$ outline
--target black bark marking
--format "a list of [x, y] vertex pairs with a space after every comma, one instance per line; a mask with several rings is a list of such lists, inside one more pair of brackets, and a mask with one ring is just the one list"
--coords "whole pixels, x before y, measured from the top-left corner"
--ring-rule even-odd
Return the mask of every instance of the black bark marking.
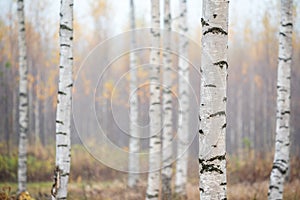
[[278, 34], [281, 35], [285, 37], [287, 36], [285, 33], [281, 32]]
[[228, 65], [227, 61], [218, 61], [220, 62], [213, 63], [213, 64], [218, 66], [222, 69], [224, 66], [225, 65], [227, 70], [228, 66]]
[[56, 124], [57, 123], [64, 125], [64, 123], [62, 121], [56, 120]]
[[221, 186], [226, 185], [228, 184], [225, 182], [224, 182], [220, 184]]
[[293, 26], [293, 24], [291, 23], [287, 23], [285, 24], [280, 24], [284, 27], [289, 26]]
[[217, 16], [217, 14], [213, 14], [213, 17], [216, 18]]
[[203, 188], [199, 188], [200, 193], [201, 192], [204, 192], [204, 189]]
[[290, 114], [290, 111], [283, 111], [285, 112], [281, 112], [281, 115]]
[[28, 105], [28, 103], [25, 103], [21, 104], [22, 107], [24, 107]]
[[57, 145], [57, 147], [68, 147], [68, 145], [64, 144], [61, 144]]
[[201, 167], [202, 169], [200, 171], [201, 175], [202, 174], [205, 172], [216, 172], [220, 174], [223, 174], [223, 171], [217, 167], [216, 168], [215, 164], [209, 164], [201, 163]]
[[270, 188], [270, 190], [275, 189], [277, 189], [278, 191], [279, 187], [277, 186], [271, 185]]
[[210, 114], [208, 118], [217, 116], [221, 116], [226, 115], [225, 111], [221, 111], [213, 114]]
[[282, 89], [284, 88], [278, 90], [282, 92], [287, 92], [287, 89]]
[[284, 128], [288, 129], [290, 127], [286, 126], [279, 126], [279, 128]]
[[67, 95], [67, 94], [61, 91], [58, 91], [58, 94], [63, 95]]
[[272, 169], [277, 169], [280, 173], [284, 175], [285, 173], [286, 175], [286, 170], [281, 168], [279, 163], [277, 163], [275, 162]]
[[206, 31], [204, 31], [203, 35], [205, 35], [209, 33], [215, 34], [219, 34], [228, 35], [228, 33], [224, 30], [221, 28], [217, 27], [214, 27], [210, 28]]
[[279, 57], [278, 59], [281, 61], [287, 62], [291, 60], [293, 58], [289, 57], [291, 58], [283, 58]]
[[68, 85], [67, 88], [70, 87], [74, 86], [73, 85], [73, 83], [72, 83]]
[[216, 85], [210, 84], [206, 84], [208, 85], [204, 85], [204, 87], [212, 87], [216, 88]]
[[204, 133], [202, 129], [199, 130], [199, 134], [205, 135], [204, 134]]
[[219, 161], [227, 159], [226, 158], [226, 152], [224, 155], [216, 156], [211, 158], [207, 160], [207, 162], [211, 162], [215, 160], [221, 160]]
[[63, 173], [65, 174], [61, 174], [62, 177], [69, 176], [69, 173]]
[[70, 31], [71, 31], [73, 30], [69, 27], [63, 24], [60, 24], [60, 29], [64, 30], [63, 29]]
[[209, 22], [208, 24], [202, 17], [201, 20], [202, 27], [207, 26], [209, 26]]
[[161, 142], [160, 141], [156, 141], [156, 142], [153, 143], [155, 144], [160, 144]]
[[62, 46], [69, 47], [71, 46], [68, 44], [62, 44], [59, 46], [64, 47]]
[[58, 132], [55, 134], [60, 135], [67, 135], [67, 133], [63, 132]]
[[[201, 165], [201, 168], [200, 173], [202, 174], [204, 172], [212, 172], [214, 171], [220, 174], [223, 174], [223, 172], [220, 168], [219, 170], [219, 166], [214, 164], [207, 164], [205, 160], [204, 159], [200, 159], [199, 157], [199, 165]], [[213, 158], [213, 160], [218, 159], [222, 159], [223, 156], [217, 156]], [[211, 162], [212, 161], [208, 161], [212, 159], [212, 158], [208, 160], [207, 161], [207, 162]]]
[[227, 124], [225, 123], [222, 127], [222, 129], [226, 128]]

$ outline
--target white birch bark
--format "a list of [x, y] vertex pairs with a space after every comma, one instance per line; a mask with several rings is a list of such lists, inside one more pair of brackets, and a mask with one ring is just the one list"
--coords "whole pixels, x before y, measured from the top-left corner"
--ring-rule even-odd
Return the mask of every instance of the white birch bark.
[[186, 195], [187, 172], [188, 162], [188, 154], [187, 147], [188, 149], [189, 127], [189, 97], [190, 93], [189, 88], [189, 64], [183, 59], [188, 57], [188, 40], [186, 36], [188, 30], [187, 23], [187, 9], [186, 0], [180, 0], [180, 6], [179, 31], [181, 35], [179, 43], [179, 51], [180, 55], [179, 60], [179, 65], [178, 88], [179, 92], [178, 95], [179, 101], [178, 124], [178, 143], [177, 154], [181, 156], [178, 158], [176, 167], [175, 184], [175, 192], [179, 195], [185, 197]]
[[160, 24], [160, 13], [159, 0], [151, 0], [152, 11], [151, 9], [152, 17], [151, 22], [152, 26], [151, 30], [152, 48], [150, 58], [151, 69], [150, 76], [150, 107], [149, 111], [150, 123], [150, 133], [149, 156], [149, 167], [148, 182], [146, 194], [146, 200], [150, 200], [158, 199], [159, 192], [160, 178], [160, 170], [161, 158], [160, 154], [161, 148], [161, 134], [160, 136], [161, 128], [161, 114], [160, 91], [159, 79], [160, 69], [159, 65], [160, 61], [160, 50], [158, 49], [160, 42], [160, 30], [159, 32]]
[[200, 122], [199, 137], [199, 152], [200, 198], [201, 200], [226, 199], [226, 149], [225, 145], [226, 123], [226, 105], [227, 97], [226, 93], [227, 83], [227, 72], [228, 64], [227, 60], [228, 52], [228, 6], [229, 2], [226, 0], [203, 0], [203, 18], [201, 19], [202, 25], [202, 63], [200, 71], [201, 75], [200, 98], [200, 112], [199, 118]]
[[26, 173], [27, 173], [27, 147], [28, 125], [28, 91], [27, 87], [28, 83], [28, 76], [27, 78], [28, 70], [26, 58], [27, 54], [26, 51], [25, 28], [24, 4], [23, 0], [18, 0], [17, 4], [18, 24], [18, 37], [19, 59], [19, 138], [18, 161], [18, 193], [22, 192], [26, 190], [27, 177]]
[[291, 74], [292, 52], [292, 43], [293, 15], [292, 11], [293, 1], [291, 0], [281, 0], [281, 20], [279, 36], [279, 47], [278, 64], [277, 87], [277, 102], [276, 125], [276, 130], [275, 153], [273, 164], [273, 166], [270, 177], [270, 183], [268, 197], [270, 200], [279, 199], [283, 199], [283, 192], [284, 180], [286, 176], [289, 166], [290, 137], [290, 98]]
[[72, 46], [73, 48], [73, 0], [61, 0], [60, 17], [60, 28], [59, 32], [60, 38], [60, 57], [59, 76], [58, 95], [58, 99], [56, 117], [56, 165], [58, 168], [59, 174], [59, 185], [57, 189], [56, 199], [67, 199], [67, 188], [69, 176], [71, 155], [70, 153], [71, 149], [70, 133], [71, 113], [71, 95], [73, 82], [72, 79], [73, 57]]
[[172, 128], [172, 92], [171, 94], [172, 80], [171, 78], [172, 74], [171, 68], [172, 62], [172, 54], [170, 53], [171, 21], [172, 20], [171, 15], [170, 4], [170, 0], [164, 0], [164, 28], [167, 32], [163, 40], [163, 73], [163, 123], [162, 146], [162, 199], [165, 200], [171, 199], [171, 195], [172, 193], [171, 189], [172, 169], [172, 141], [173, 137]]
[[[133, 187], [137, 185], [138, 180], [139, 176], [137, 173], [133, 173], [139, 171], [139, 156], [138, 154], [139, 150], [138, 125], [138, 98], [136, 88], [137, 90], [137, 70], [135, 69], [137, 64], [135, 52], [133, 51], [131, 52], [130, 53], [130, 131], [129, 129], [131, 137], [129, 139], [129, 166], [128, 185], [129, 187]], [[131, 37], [131, 50], [135, 49], [136, 40], [134, 31], [135, 27], [135, 16], [134, 1], [130, 0], [131, 23], [132, 34]]]

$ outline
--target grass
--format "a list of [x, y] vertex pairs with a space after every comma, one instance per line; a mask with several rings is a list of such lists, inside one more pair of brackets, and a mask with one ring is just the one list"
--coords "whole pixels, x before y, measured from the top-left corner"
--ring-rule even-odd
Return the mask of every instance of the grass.
[[[72, 147], [72, 155], [77, 155], [72, 157], [72, 164], [70, 176], [69, 193], [69, 199], [80, 200], [91, 199], [112, 200], [127, 200], [144, 199], [146, 190], [147, 174], [141, 175], [141, 182], [136, 189], [129, 189], [126, 185], [127, 174], [112, 169], [100, 163], [89, 155], [82, 146], [77, 145]], [[262, 155], [249, 151], [244, 160], [234, 156], [227, 156], [228, 199], [239, 200], [247, 199], [254, 200], [267, 199], [269, 177], [272, 166], [273, 153]], [[54, 162], [54, 149], [49, 147], [40, 147], [38, 150], [29, 148], [28, 161], [28, 190], [34, 199], [42, 200], [50, 198], [50, 190], [52, 185], [52, 181]], [[17, 153], [13, 151], [11, 155], [0, 154], [0, 193], [3, 188], [7, 194], [10, 187], [10, 195], [15, 195], [17, 188], [16, 170], [17, 168]], [[284, 195], [284, 199], [291, 200], [300, 199], [300, 158], [294, 156], [291, 159], [291, 166], [290, 177], [285, 186]], [[187, 191], [188, 199], [199, 199], [198, 180], [198, 162], [196, 158], [190, 158], [189, 165], [189, 182], [187, 185]]]
[[[125, 180], [124, 181], [114, 180], [116, 181], [98, 182], [80, 182], [82, 183], [71, 182], [69, 185], [69, 194], [68, 199], [77, 200], [134, 200], [143, 199], [145, 194], [146, 188], [145, 182], [141, 183], [136, 189], [131, 189], [127, 188]], [[231, 185], [228, 185], [228, 199], [233, 200], [262, 200], [267, 199], [268, 183], [267, 181], [262, 181], [251, 184], [247, 183], [239, 183]], [[50, 198], [50, 190], [52, 183], [48, 182], [40, 182], [36, 183], [28, 183], [28, 190], [33, 198], [40, 200], [45, 200]], [[289, 200], [296, 200], [300, 199], [300, 183], [299, 179], [294, 181], [286, 184], [284, 192], [284, 199]], [[188, 199], [195, 200], [199, 199], [199, 194], [198, 185], [188, 183], [187, 188], [187, 193]], [[17, 188], [17, 183], [0, 183], [0, 188], [4, 188], [11, 187], [11, 194], [14, 195]]]

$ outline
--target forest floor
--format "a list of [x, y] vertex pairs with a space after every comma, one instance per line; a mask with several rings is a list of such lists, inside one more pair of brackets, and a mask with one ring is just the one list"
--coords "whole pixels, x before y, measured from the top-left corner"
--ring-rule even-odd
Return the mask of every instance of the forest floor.
[[[137, 200], [144, 199], [146, 188], [147, 174], [141, 174], [140, 178], [141, 182], [137, 188], [133, 189], [127, 188], [127, 173], [117, 171], [105, 166], [90, 156], [82, 146], [76, 145], [72, 145], [72, 155], [77, 155], [72, 158], [68, 199], [75, 200]], [[228, 154], [227, 161], [227, 178], [228, 200], [254, 200], [267, 199], [269, 177], [272, 167], [273, 157], [273, 153], [261, 154], [250, 151], [242, 153], [242, 158]], [[53, 146], [40, 146], [38, 149], [29, 147], [29, 151], [27, 161], [28, 166], [27, 174], [29, 183], [27, 188], [32, 197], [36, 200], [50, 199], [50, 192], [52, 184], [55, 153]], [[8, 155], [5, 153], [5, 148], [1, 148], [0, 142], [0, 200], [2, 200], [1, 193], [6, 192], [11, 196], [15, 195], [17, 188], [17, 148]], [[290, 163], [289, 180], [285, 183], [284, 196], [285, 200], [300, 200], [300, 157], [295, 155], [291, 157]], [[187, 194], [189, 200], [199, 200], [198, 179], [198, 160], [196, 155], [190, 157], [188, 175]], [[173, 197], [174, 200], [179, 200], [179, 198]]]
[[[115, 181], [111, 182], [100, 182], [102, 183], [92, 182], [70, 183], [69, 188], [69, 199], [76, 200], [137, 200], [144, 199], [146, 188], [146, 184], [141, 184], [135, 189], [130, 189], [126, 187], [126, 183], [122, 181]], [[268, 181], [263, 181], [250, 184], [251, 183], [241, 183], [230, 185], [228, 187], [228, 200], [260, 200], [267, 199]], [[28, 183], [28, 190], [33, 198], [37, 200], [46, 200], [50, 199], [49, 193], [52, 183], [48, 182], [42, 182], [38, 183]], [[300, 199], [300, 180], [296, 180], [285, 185], [284, 199], [289, 200], [296, 200]], [[188, 183], [187, 187], [188, 195], [188, 200], [195, 200], [199, 199], [199, 192], [197, 184]], [[17, 183], [0, 183], [0, 188], [4, 189], [11, 188], [11, 194], [15, 193], [17, 187]], [[171, 199], [179, 199], [175, 197]]]

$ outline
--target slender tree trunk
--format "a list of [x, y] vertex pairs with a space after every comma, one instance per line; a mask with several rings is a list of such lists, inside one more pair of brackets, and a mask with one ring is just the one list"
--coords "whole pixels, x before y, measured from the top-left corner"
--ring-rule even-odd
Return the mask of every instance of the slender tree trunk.
[[[35, 146], [37, 149], [37, 147], [40, 143], [40, 112], [39, 114], [40, 110], [40, 104], [38, 95], [36, 96], [35, 107], [35, 132], [34, 130], [35, 136]], [[37, 86], [38, 88], [38, 83]]]
[[254, 152], [256, 151], [255, 146], [256, 146], [255, 139], [255, 130], [256, 132], [255, 125], [255, 107], [256, 109], [255, 100], [255, 79], [254, 81], [255, 73], [253, 68], [249, 70], [251, 70], [251, 81], [249, 82], [250, 86], [250, 117], [249, 134], [249, 141], [251, 142], [250, 145], [251, 145], [250, 147]]
[[179, 52], [180, 53], [179, 62], [178, 90], [179, 90], [178, 96], [179, 100], [178, 125], [178, 144], [177, 152], [178, 158], [176, 167], [175, 184], [175, 192], [181, 196], [186, 197], [187, 170], [188, 162], [188, 149], [189, 127], [189, 97], [190, 93], [189, 88], [189, 64], [185, 61], [188, 57], [188, 40], [186, 35], [188, 30], [187, 23], [187, 9], [186, 0], [180, 0], [180, 12], [179, 25], [180, 39], [179, 43], [180, 47]]
[[[33, 136], [32, 134], [34, 131], [34, 118], [33, 113], [34, 109], [29, 109], [28, 112], [28, 121], [29, 119], [28, 126], [28, 132], [27, 137], [28, 135], [29, 144], [32, 145], [31, 143], [32, 141]], [[34, 99], [34, 93], [33, 86], [32, 82], [28, 82], [28, 106], [29, 108], [33, 108], [34, 104], [33, 105]], [[33, 65], [32, 58], [28, 57], [27, 62], [28, 73], [29, 73], [31, 77], [33, 75], [32, 72]]]
[[[138, 153], [139, 153], [138, 120], [138, 100], [137, 91], [136, 91], [138, 87], [137, 84], [137, 69], [135, 69], [137, 64], [136, 56], [134, 51], [130, 52], [130, 98], [130, 130], [129, 147], [129, 166], [128, 185], [129, 187], [133, 187], [137, 184], [139, 176], [137, 173], [133, 173], [139, 171], [139, 157]], [[135, 16], [134, 1], [130, 0], [131, 16], [131, 28], [133, 32], [132, 31], [131, 40], [131, 49], [132, 51], [135, 47], [136, 43], [135, 32], [134, 34], [135, 26]]]
[[275, 153], [273, 164], [273, 166], [270, 177], [270, 183], [268, 197], [270, 200], [283, 198], [283, 192], [284, 180], [289, 167], [290, 136], [290, 87], [292, 55], [292, 37], [293, 21], [292, 19], [293, 15], [292, 11], [293, 1], [291, 0], [281, 0], [281, 20], [279, 38], [278, 74], [277, 77], [277, 102], [276, 125], [276, 130]]
[[60, 29], [59, 33], [60, 37], [60, 58], [59, 75], [58, 96], [58, 100], [56, 116], [56, 175], [58, 178], [57, 182], [54, 194], [56, 193], [56, 199], [67, 199], [67, 188], [70, 170], [71, 150], [70, 132], [71, 118], [71, 95], [73, 82], [72, 79], [73, 57], [72, 46], [73, 48], [73, 0], [61, 0], [60, 19]]
[[162, 92], [163, 90], [163, 124], [162, 147], [162, 199], [165, 200], [171, 199], [172, 191], [171, 192], [172, 169], [172, 141], [173, 137], [172, 128], [172, 92], [171, 94], [172, 81], [171, 76], [172, 78], [171, 64], [172, 66], [172, 55], [170, 52], [171, 23], [170, 0], [164, 0], [164, 29], [168, 30], [163, 40], [164, 49], [163, 54], [163, 87]]
[[229, 2], [226, 0], [203, 0], [203, 7], [202, 30], [202, 65], [200, 71], [201, 75], [200, 98], [200, 114], [199, 118], [200, 122], [199, 137], [199, 150], [200, 198], [201, 200], [214, 199], [226, 199], [226, 149], [225, 145], [226, 125], [226, 107], [227, 97], [226, 93], [227, 83], [227, 72], [228, 64], [227, 60], [228, 50], [228, 6]]
[[161, 162], [161, 114], [160, 91], [159, 79], [160, 69], [159, 65], [160, 61], [160, 50], [158, 49], [160, 42], [160, 13], [159, 0], [151, 0], [152, 10], [152, 26], [151, 30], [152, 38], [152, 48], [150, 58], [151, 69], [150, 76], [150, 109], [149, 113], [150, 121], [150, 134], [149, 165], [148, 184], [146, 194], [146, 199], [158, 199], [159, 192], [160, 178], [160, 172], [159, 170]]
[[237, 155], [240, 159], [243, 155], [242, 147], [243, 129], [243, 125], [242, 104], [243, 95], [242, 94], [242, 88], [238, 88], [237, 108], [237, 113], [236, 117], [237, 123], [237, 129], [236, 138], [237, 143], [236, 145]]
[[18, 191], [19, 193], [26, 190], [27, 174], [26, 176], [27, 170], [27, 147], [28, 125], [28, 94], [27, 83], [28, 85], [27, 76], [28, 72], [26, 60], [27, 53], [26, 52], [25, 28], [24, 4], [23, 0], [18, 0], [17, 4], [18, 10], [18, 28], [19, 32], [18, 36], [19, 54], [19, 148], [18, 155], [19, 153], [18, 162]]

